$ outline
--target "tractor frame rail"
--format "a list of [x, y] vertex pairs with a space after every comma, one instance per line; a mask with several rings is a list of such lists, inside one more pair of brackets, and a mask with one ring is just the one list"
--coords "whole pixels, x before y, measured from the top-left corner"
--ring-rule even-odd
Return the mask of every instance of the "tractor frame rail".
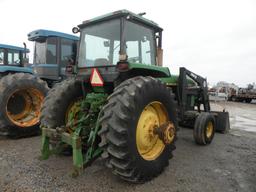
[[[54, 128], [42, 127], [41, 159], [43, 160], [48, 159], [50, 155], [55, 154], [60, 154], [67, 149], [67, 145], [72, 147], [73, 164], [74, 169], [72, 175], [74, 177], [75, 177], [82, 173], [83, 169], [98, 157], [102, 154], [102, 149], [97, 146], [97, 135], [100, 128], [99, 119], [101, 116], [101, 109], [106, 100], [107, 96], [106, 94], [98, 93], [89, 93], [79, 104], [81, 111], [77, 114], [71, 113], [71, 120], [66, 126], [58, 127]], [[90, 130], [87, 134], [83, 132], [90, 126]], [[78, 115], [80, 120], [78, 121], [75, 120]]]

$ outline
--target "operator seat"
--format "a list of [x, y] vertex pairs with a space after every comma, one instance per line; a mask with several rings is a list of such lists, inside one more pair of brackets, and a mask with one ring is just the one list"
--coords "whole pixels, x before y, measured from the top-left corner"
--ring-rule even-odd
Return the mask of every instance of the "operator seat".
[[95, 66], [102, 66], [109, 65], [109, 61], [107, 59], [103, 58], [97, 58], [96, 60], [95, 58], [94, 65]]

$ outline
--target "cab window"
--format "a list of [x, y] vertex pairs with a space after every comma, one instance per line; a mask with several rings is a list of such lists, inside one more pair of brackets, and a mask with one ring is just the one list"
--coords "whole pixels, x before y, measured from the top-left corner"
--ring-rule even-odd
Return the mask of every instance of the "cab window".
[[[155, 59], [154, 53], [151, 49], [150, 41], [146, 38], [146, 37], [145, 35], [144, 40], [141, 41], [141, 53], [142, 63], [145, 64], [153, 62], [151, 63], [155, 64], [154, 61], [154, 57]], [[151, 60], [152, 57], [152, 62]]]
[[48, 37], [47, 44], [46, 59], [46, 63], [49, 64], [57, 64], [57, 39], [54, 37], [50, 37], [49, 39]]
[[124, 35], [125, 39], [125, 45], [126, 53], [128, 57], [128, 62], [134, 63], [138, 63], [150, 65], [155, 65], [156, 63], [156, 59], [154, 46], [155, 42], [154, 34], [153, 30], [150, 29], [145, 27], [138, 24], [127, 21], [125, 25]]
[[76, 58], [76, 53], [77, 45], [75, 41], [66, 39], [61, 39], [61, 60], [60, 62], [62, 66], [65, 66], [72, 60], [74, 63]]
[[79, 51], [78, 66], [81, 67], [102, 66], [109, 65], [115, 65], [119, 61], [120, 41], [120, 19], [116, 19], [110, 21], [86, 27], [81, 32], [81, 39]]
[[34, 63], [37, 64], [45, 64], [46, 62], [46, 40], [42, 40], [44, 41], [37, 41], [35, 42], [34, 57]]
[[4, 64], [4, 50], [2, 49], [0, 49], [0, 64]]
[[137, 63], [141, 63], [141, 60], [139, 56], [139, 41], [130, 41], [126, 42], [126, 52], [128, 56], [128, 62]]
[[[87, 66], [98, 65], [108, 65], [109, 63], [109, 57], [110, 47], [108, 46], [103, 46], [105, 42], [109, 42], [109, 40], [105, 38], [92, 35], [86, 35], [85, 40], [87, 44], [90, 49], [86, 49], [87, 62]], [[98, 51], [95, 51], [96, 50]]]
[[8, 50], [8, 60], [7, 60], [9, 65], [20, 65], [20, 59], [19, 54], [20, 56], [19, 51], [14, 51], [10, 50], [9, 52]]

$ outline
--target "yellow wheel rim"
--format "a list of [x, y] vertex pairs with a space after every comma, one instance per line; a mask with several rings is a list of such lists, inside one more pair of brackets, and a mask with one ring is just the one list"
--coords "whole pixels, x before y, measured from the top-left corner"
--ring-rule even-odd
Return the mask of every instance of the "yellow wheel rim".
[[16, 125], [22, 128], [30, 127], [31, 126], [35, 125], [39, 122], [41, 106], [44, 99], [44, 94], [38, 90], [33, 88], [29, 88], [27, 89], [19, 90], [14, 92], [8, 99], [6, 107], [6, 113], [10, 121]]
[[155, 160], [163, 151], [165, 147], [165, 145], [162, 140], [160, 140], [159, 136], [156, 134], [154, 134], [154, 129], [169, 120], [167, 111], [162, 103], [155, 101], [147, 105], [143, 110], [139, 118], [136, 131], [136, 143], [137, 149], [142, 158], [149, 161], [151, 160]]
[[72, 102], [69, 105], [66, 111], [65, 118], [65, 123], [67, 128], [67, 132], [70, 133], [74, 132], [73, 128], [72, 130], [72, 125], [70, 125], [70, 121], [74, 122], [73, 123], [73, 124], [77, 122], [78, 120], [78, 113], [80, 112], [81, 108], [81, 104], [82, 98], [78, 98], [76, 99]]
[[206, 137], [209, 138], [212, 136], [213, 132], [213, 124], [210, 120], [210, 122], [208, 122], [206, 130]]

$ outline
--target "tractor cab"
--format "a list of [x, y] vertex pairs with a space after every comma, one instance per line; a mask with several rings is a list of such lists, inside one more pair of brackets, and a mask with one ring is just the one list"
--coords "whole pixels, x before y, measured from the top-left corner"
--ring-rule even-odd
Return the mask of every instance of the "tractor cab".
[[0, 66], [9, 66], [22, 67], [27, 65], [28, 64], [27, 53], [29, 53], [29, 51], [30, 50], [26, 49], [26, 46], [24, 47], [11, 46], [11, 45], [0, 44]]
[[30, 32], [28, 35], [28, 40], [35, 42], [34, 49], [34, 74], [45, 80], [50, 81], [60, 81], [65, 77], [66, 73], [65, 73], [67, 65], [74, 65], [76, 61], [77, 43], [79, 39], [77, 36], [67, 34], [59, 32], [40, 29]]
[[[141, 74], [152, 75], [158, 77], [165, 77], [170, 75], [168, 68], [162, 67], [162, 48], [161, 50], [162, 29], [154, 22], [147, 19], [142, 16], [144, 14], [135, 14], [126, 10], [121, 10], [106, 15], [89, 20], [84, 21], [82, 24], [78, 25], [78, 28], [73, 28], [73, 32], [80, 32], [80, 44], [78, 60], [78, 73], [84, 76], [87, 74], [83, 68], [92, 68], [97, 67], [104, 76], [108, 73], [104, 68], [112, 68], [113, 72], [110, 77], [106, 77], [104, 79], [112, 81], [115, 77], [119, 76], [120, 71], [133, 71], [136, 67], [136, 71], [141, 70]], [[115, 68], [117, 68], [119, 72], [115, 76], [114, 72], [116, 72]]]

